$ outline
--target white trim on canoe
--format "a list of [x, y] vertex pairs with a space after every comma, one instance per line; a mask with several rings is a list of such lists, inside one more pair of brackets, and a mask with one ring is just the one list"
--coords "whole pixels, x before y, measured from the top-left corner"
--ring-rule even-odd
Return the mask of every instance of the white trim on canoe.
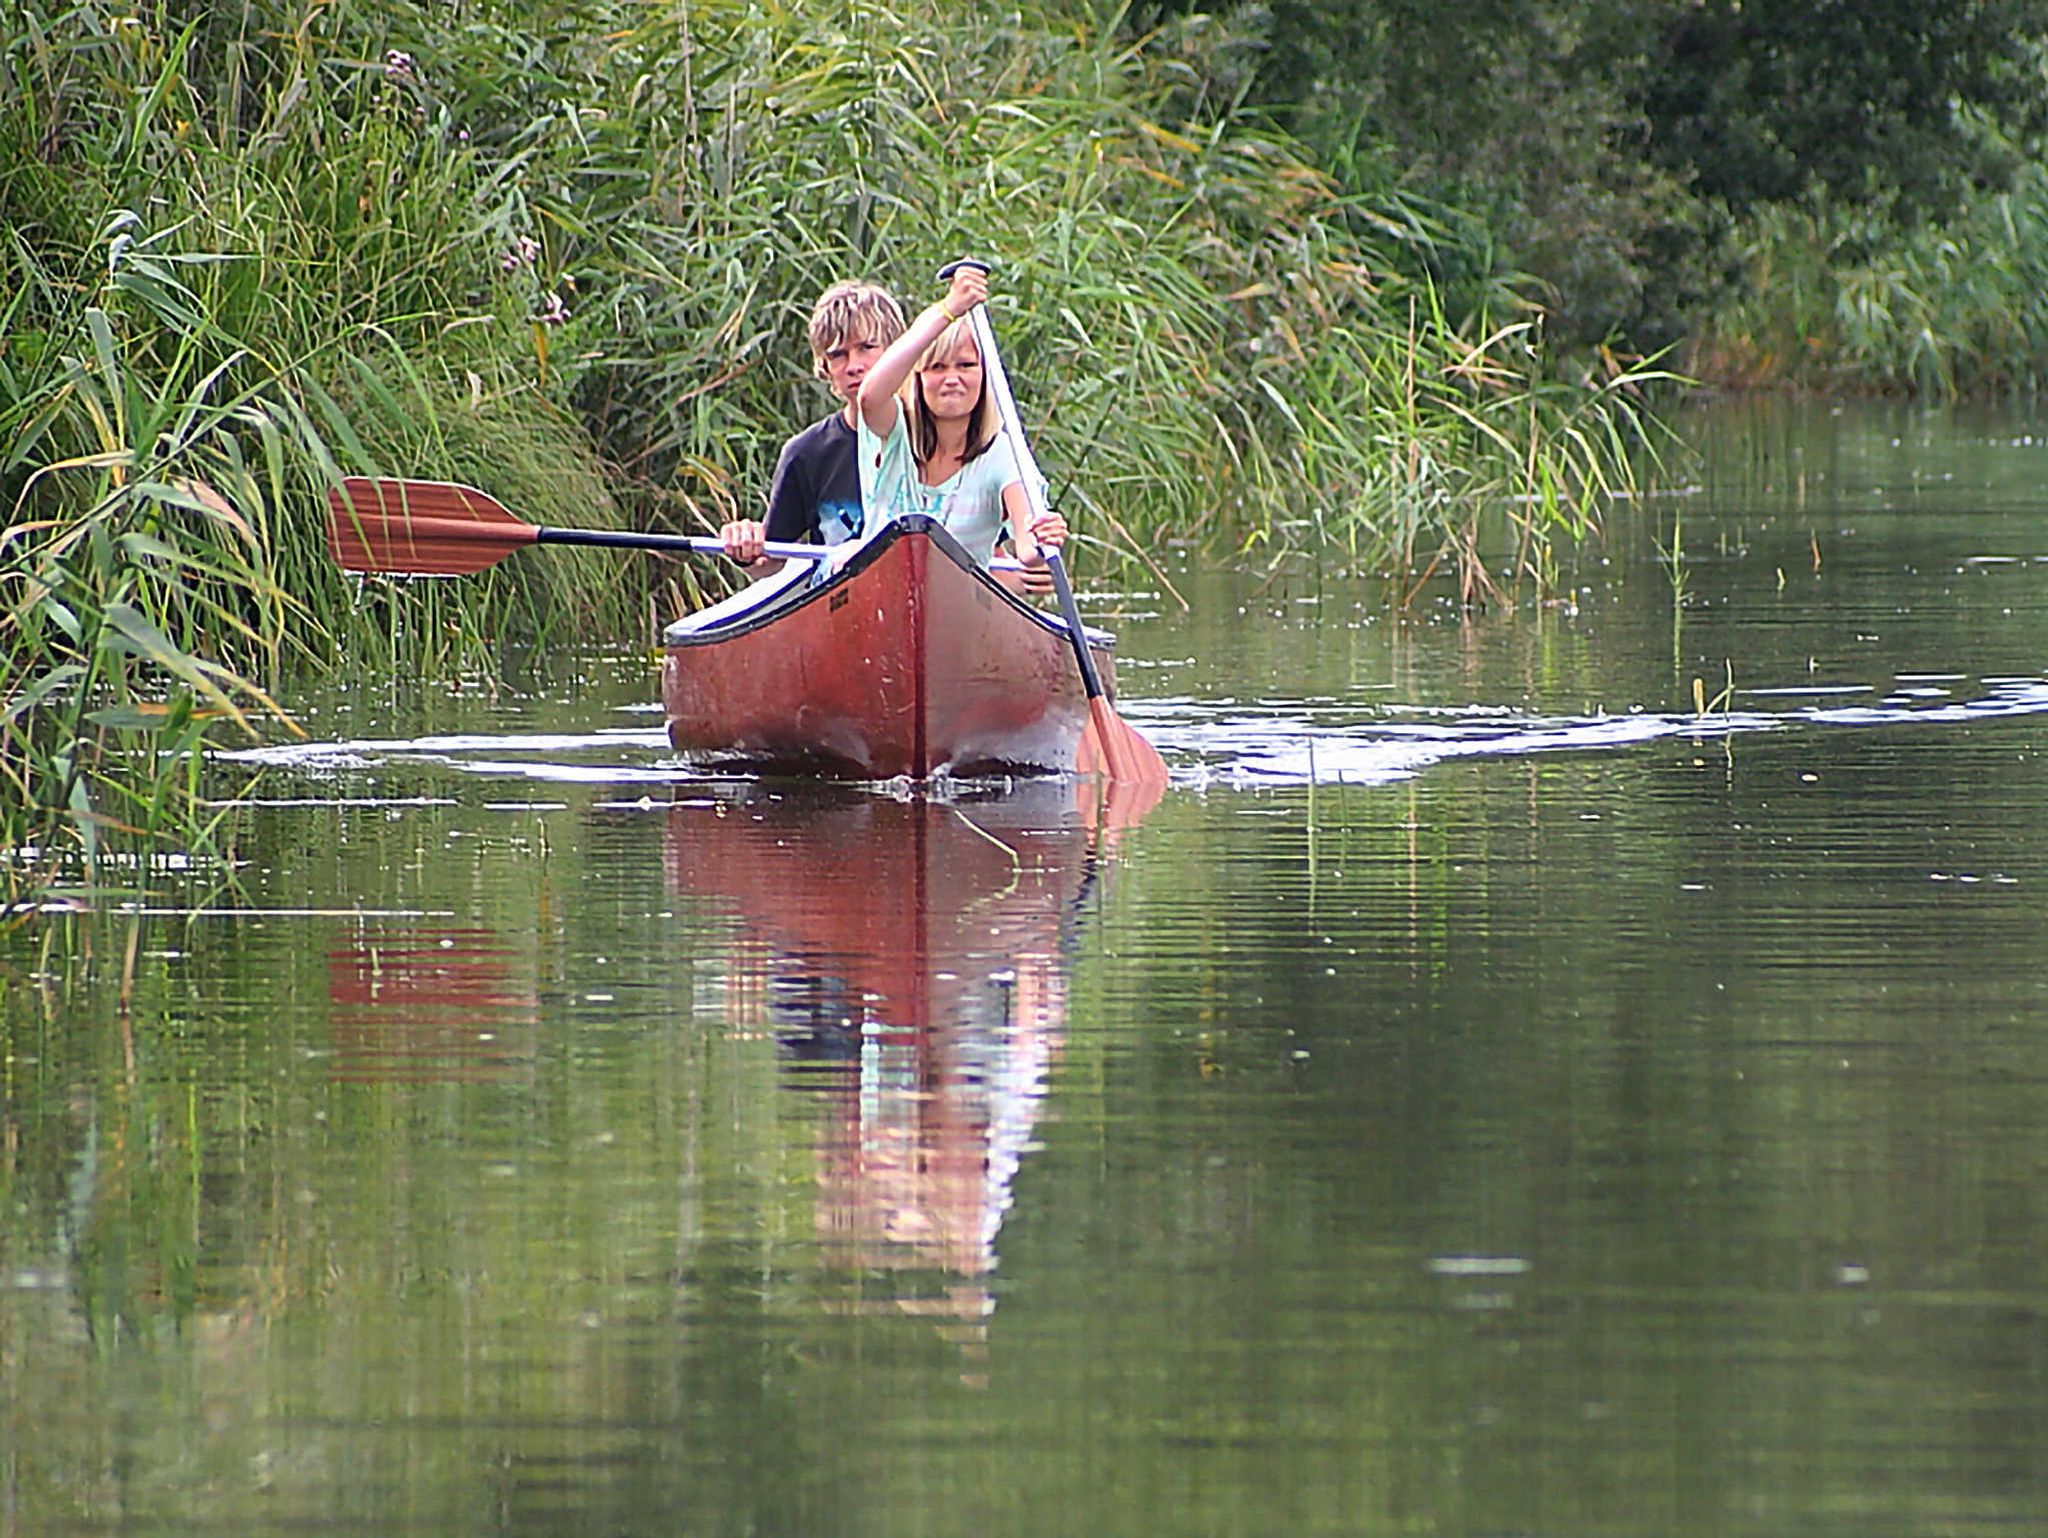
[[[886, 522], [835, 549], [834, 558], [828, 562], [786, 561], [781, 569], [696, 612], [671, 621], [661, 633], [663, 646], [684, 646], [706, 633], [726, 628], [787, 601], [812, 584], [823, 586], [852, 562], [860, 547], [893, 530], [895, 522]], [[1034, 618], [1062, 635], [1067, 629], [1063, 616], [1025, 605]], [[1115, 647], [1114, 634], [1084, 625], [1084, 633], [1093, 648], [1105, 650]], [[999, 557], [984, 571], [1018, 571], [1022, 564], [1011, 557]], [[971, 562], [962, 551], [955, 558], [971, 569]]]
[[716, 629], [735, 619], [773, 603], [799, 588], [818, 572], [818, 564], [810, 562], [788, 561], [777, 571], [700, 610], [672, 621], [663, 631], [662, 640], [665, 645], [680, 644], [684, 639], [709, 629]]

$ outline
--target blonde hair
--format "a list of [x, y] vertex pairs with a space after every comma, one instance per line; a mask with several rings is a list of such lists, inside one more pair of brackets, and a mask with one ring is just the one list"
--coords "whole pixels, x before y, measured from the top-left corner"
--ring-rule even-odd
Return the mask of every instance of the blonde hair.
[[829, 350], [859, 340], [885, 347], [900, 337], [907, 327], [898, 302], [881, 286], [862, 280], [849, 280], [831, 284], [815, 302], [808, 324], [808, 338], [813, 358], [815, 378], [827, 379], [825, 360]]
[[[974, 344], [978, 360], [981, 349], [970, 318], [965, 317], [950, 324], [921, 354], [912, 377], [911, 394], [910, 436], [913, 453], [920, 465], [928, 460], [937, 447], [937, 429], [924, 400], [921, 382], [922, 371], [949, 357], [963, 340]], [[975, 459], [992, 445], [999, 434], [999, 422], [990, 395], [985, 359], [980, 392], [969, 416], [963, 463]]]

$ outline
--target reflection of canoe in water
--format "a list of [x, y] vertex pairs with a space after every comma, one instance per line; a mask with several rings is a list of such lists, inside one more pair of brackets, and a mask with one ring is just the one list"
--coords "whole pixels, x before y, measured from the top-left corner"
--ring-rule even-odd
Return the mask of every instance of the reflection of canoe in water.
[[[664, 703], [670, 740], [679, 753], [735, 759], [778, 770], [854, 779], [1073, 770], [1088, 711], [1064, 623], [1019, 601], [973, 561], [933, 518], [911, 515], [894, 521], [866, 542], [842, 569], [814, 587], [800, 562], [665, 631]], [[1114, 695], [1112, 641], [1091, 630], [1091, 644], [1106, 690]]]
[[802, 1082], [825, 1097], [818, 1152], [820, 1233], [834, 1258], [856, 1271], [937, 1269], [951, 1277], [938, 1297], [927, 1287], [898, 1291], [890, 1307], [979, 1319], [994, 1306], [987, 1282], [1017, 1168], [1031, 1143], [1066, 1025], [1066, 948], [1108, 843], [1154, 804], [1159, 792], [1041, 779], [1003, 795], [946, 800], [751, 787], [732, 799], [679, 801], [669, 814], [667, 857], [672, 886], [731, 912], [742, 928], [728, 971], [728, 1024], [746, 1032], [764, 1026], [804, 1062]]
[[327, 953], [334, 1075], [343, 1080], [428, 1083], [496, 1079], [531, 1065], [540, 1006], [531, 957], [488, 929], [352, 923]]
[[751, 942], [846, 984], [871, 1018], [911, 1027], [945, 1023], [949, 998], [979, 978], [1008, 968], [1019, 948], [1054, 945], [1062, 920], [1090, 880], [1098, 843], [1131, 825], [1157, 802], [1159, 789], [1050, 778], [1024, 782], [998, 795], [901, 799], [821, 787], [751, 786], [734, 798], [678, 801], [669, 814], [666, 856], [675, 890], [712, 899], [739, 917]]

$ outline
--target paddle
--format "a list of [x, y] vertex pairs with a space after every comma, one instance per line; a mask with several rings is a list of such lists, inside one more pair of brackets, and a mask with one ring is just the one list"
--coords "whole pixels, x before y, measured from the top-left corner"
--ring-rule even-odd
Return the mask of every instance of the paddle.
[[[518, 549], [537, 544], [723, 553], [717, 537], [626, 531], [553, 528], [527, 523], [483, 491], [453, 483], [351, 477], [329, 492], [328, 544], [333, 557], [346, 571], [434, 576], [464, 575], [487, 569]], [[817, 561], [830, 553], [824, 546], [777, 542], [764, 545], [764, 555], [776, 559]]]
[[[1060, 551], [1045, 547], [1045, 556], [1087, 698], [1096, 757], [1112, 781], [1146, 781], [1164, 785], [1169, 773], [1155, 747], [1117, 715], [1100, 682]], [[1021, 474], [1033, 521], [1046, 511], [1043, 484], [1021, 424], [984, 304], [970, 312], [990, 394], [996, 406], [1001, 429], [1008, 437]], [[961, 259], [940, 270], [942, 282], [961, 266], [987, 267], [970, 259]]]

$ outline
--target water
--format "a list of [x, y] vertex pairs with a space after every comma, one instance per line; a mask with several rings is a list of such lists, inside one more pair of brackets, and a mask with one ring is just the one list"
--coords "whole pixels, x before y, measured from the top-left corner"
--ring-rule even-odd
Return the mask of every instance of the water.
[[[665, 761], [644, 657], [596, 657], [448, 699], [375, 682], [306, 702], [311, 744], [275, 755], [245, 816], [246, 896], [196, 919], [160, 912], [141, 930], [132, 1003], [47, 970], [31, 932], [7, 939], [0, 1008], [0, 1532], [562, 1534], [1940, 1534], [2048, 1531], [2048, 991], [2042, 716], [2048, 708], [2048, 552], [2038, 489], [2048, 452], [2019, 418], [1814, 409], [1702, 414], [1690, 426], [1707, 451], [1570, 574], [1568, 600], [1534, 614], [1388, 619], [1376, 595], [1304, 566], [1265, 579], [1176, 572], [1194, 610], [1142, 593], [1125, 602], [1127, 715], [1166, 750], [1177, 784], [1152, 807], [1041, 785], [928, 799], [695, 778]], [[1675, 539], [1689, 552], [1682, 600], [1658, 560]]]

